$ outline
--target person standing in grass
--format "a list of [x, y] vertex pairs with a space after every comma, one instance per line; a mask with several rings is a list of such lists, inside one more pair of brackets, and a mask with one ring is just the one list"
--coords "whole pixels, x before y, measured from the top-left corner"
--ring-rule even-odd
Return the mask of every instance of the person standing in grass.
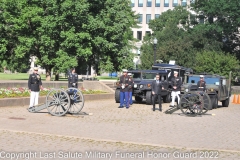
[[29, 109], [30, 109], [38, 104], [39, 94], [40, 89], [43, 89], [42, 84], [41, 77], [38, 73], [38, 69], [39, 68], [35, 67], [34, 68], [33, 74], [30, 74], [28, 82], [28, 87], [31, 92], [30, 97], [30, 102]]

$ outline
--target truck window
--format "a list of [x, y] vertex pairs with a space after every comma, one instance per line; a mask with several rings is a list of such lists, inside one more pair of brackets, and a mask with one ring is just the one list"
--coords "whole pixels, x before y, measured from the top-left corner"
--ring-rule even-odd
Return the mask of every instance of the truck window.
[[133, 79], [141, 79], [141, 73], [132, 73], [133, 75]]

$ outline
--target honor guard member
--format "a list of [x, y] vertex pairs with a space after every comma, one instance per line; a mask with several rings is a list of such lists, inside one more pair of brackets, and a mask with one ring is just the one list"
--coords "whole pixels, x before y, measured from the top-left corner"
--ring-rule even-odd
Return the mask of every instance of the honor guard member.
[[179, 96], [181, 88], [182, 82], [180, 77], [178, 77], [178, 72], [176, 71], [174, 71], [174, 76], [171, 80], [172, 92], [171, 91], [172, 101], [170, 107], [174, 107], [175, 98], [177, 97], [178, 99], [178, 105], [180, 101], [180, 97]]
[[133, 88], [134, 82], [132, 77], [132, 73], [128, 73], [129, 79], [128, 87], [129, 89], [129, 95], [128, 93], [129, 97], [129, 105], [128, 106], [133, 104], [132, 97]]
[[78, 88], [78, 75], [79, 74], [75, 73], [75, 68], [73, 68], [72, 67], [71, 72], [68, 76], [68, 88]]
[[162, 112], [162, 106], [161, 102], [162, 98], [161, 97], [161, 93], [162, 89], [164, 89], [163, 85], [162, 87], [162, 82], [159, 80], [160, 76], [159, 74], [156, 74], [156, 80], [152, 82], [152, 93], [153, 107], [153, 111], [155, 111], [155, 103], [158, 98], [159, 106], [159, 111]]
[[127, 74], [127, 70], [125, 69], [123, 69], [123, 74], [120, 78], [119, 84], [120, 86], [120, 106], [117, 108], [123, 108], [124, 102], [125, 99], [126, 106], [127, 110], [129, 108], [128, 103], [129, 105], [129, 98], [128, 94], [129, 88], [128, 89], [129, 78]]
[[36, 67], [34, 67], [34, 70], [32, 74], [30, 74], [28, 81], [28, 87], [31, 92], [30, 97], [30, 102], [29, 109], [37, 105], [38, 103], [39, 93], [40, 89], [43, 89], [42, 84], [41, 78], [39, 74], [36, 72], [38, 72], [38, 68]]
[[197, 84], [198, 90], [200, 91], [204, 91], [205, 93], [206, 89], [206, 82], [204, 80], [204, 75], [200, 75], [200, 79]]

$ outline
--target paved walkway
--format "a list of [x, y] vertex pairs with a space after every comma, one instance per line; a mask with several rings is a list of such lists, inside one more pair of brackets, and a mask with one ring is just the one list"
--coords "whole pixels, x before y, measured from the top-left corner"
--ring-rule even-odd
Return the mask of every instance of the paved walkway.
[[[62, 117], [57, 117], [49, 115], [46, 111], [39, 113], [30, 113], [23, 107], [4, 107], [0, 108], [0, 159], [11, 159], [7, 156], [16, 156], [21, 153], [23, 160], [28, 155], [32, 155], [31, 159], [130, 159], [219, 159], [240, 159], [240, 105], [231, 104], [228, 108], [222, 108], [218, 103], [220, 108], [207, 112], [207, 115], [203, 115], [198, 117], [186, 117], [179, 111], [171, 115], [167, 115], [158, 111], [152, 112], [152, 106], [141, 104], [135, 104], [129, 109], [118, 109], [118, 104], [111, 100], [101, 100], [97, 101], [86, 102], [83, 111], [80, 115], [69, 115]], [[163, 104], [163, 110], [168, 109], [168, 104]], [[87, 113], [94, 113], [91, 116]]]

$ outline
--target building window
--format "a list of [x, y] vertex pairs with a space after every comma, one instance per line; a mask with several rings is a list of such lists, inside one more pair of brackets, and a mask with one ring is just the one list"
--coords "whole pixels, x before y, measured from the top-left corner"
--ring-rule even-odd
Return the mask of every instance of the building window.
[[138, 7], [143, 7], [143, 0], [138, 0]]
[[146, 14], [146, 24], [148, 24], [151, 19], [151, 14]]
[[164, 0], [164, 7], [169, 7], [169, 0]]
[[190, 3], [195, 3], [195, 0], [190, 0]]
[[131, 7], [134, 7], [135, 5], [134, 1], [136, 0], [131, 0]]
[[187, 4], [186, 0], [182, 0], [182, 4], [181, 2], [182, 6], [186, 6]]
[[138, 19], [139, 23], [142, 23], [142, 14], [139, 14], [139, 18]]
[[152, 7], [152, 0], [147, 0], [147, 7]]
[[137, 38], [138, 40], [142, 40], [142, 31], [137, 31]]
[[151, 34], [151, 32], [150, 31], [146, 31], [146, 35], [150, 36]]
[[155, 0], [155, 7], [160, 7], [160, 0]]
[[155, 19], [160, 17], [160, 14], [155, 14]]
[[179, 6], [178, 5], [178, 0], [173, 0], [173, 7]]

